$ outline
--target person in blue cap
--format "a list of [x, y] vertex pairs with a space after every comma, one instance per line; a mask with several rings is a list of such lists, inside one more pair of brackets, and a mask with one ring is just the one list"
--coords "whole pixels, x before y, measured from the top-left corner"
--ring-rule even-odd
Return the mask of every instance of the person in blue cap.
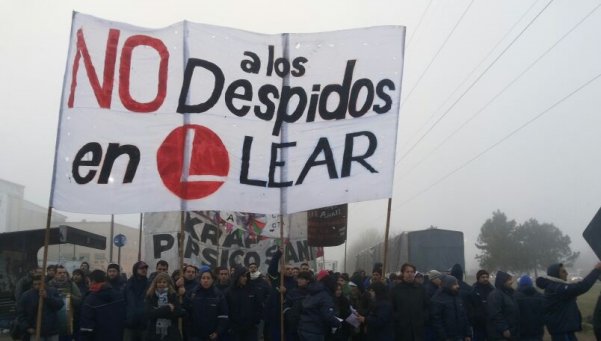
[[520, 336], [522, 341], [535, 340], [542, 340], [544, 333], [544, 296], [534, 288], [532, 279], [527, 275], [522, 275], [518, 280], [518, 287], [515, 296], [520, 312]]

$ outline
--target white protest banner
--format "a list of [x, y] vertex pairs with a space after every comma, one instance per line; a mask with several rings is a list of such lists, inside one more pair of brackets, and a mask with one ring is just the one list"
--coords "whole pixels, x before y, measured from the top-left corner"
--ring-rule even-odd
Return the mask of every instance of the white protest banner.
[[74, 13], [61, 108], [51, 205], [59, 210], [94, 214], [207, 210], [286, 214], [337, 204], [391, 197], [402, 72], [405, 28], [397, 25], [320, 33], [267, 35], [220, 27], [184, 22], [161, 29], [147, 29]]
[[[221, 266], [231, 267], [236, 264], [243, 264], [247, 266], [252, 262], [258, 263], [261, 272], [266, 273], [269, 262], [280, 244], [279, 238], [272, 237], [275, 231], [279, 234], [279, 221], [272, 216], [257, 214], [247, 214], [236, 212], [199, 211], [186, 212], [184, 244], [184, 262], [198, 266], [205, 264], [212, 267]], [[144, 215], [145, 260], [151, 264], [155, 264], [160, 259], [165, 260], [171, 264], [179, 264], [178, 237], [180, 221], [180, 212], [164, 212], [162, 213], [148, 213]], [[292, 264], [297, 264], [314, 260], [318, 254], [317, 248], [309, 246], [306, 236], [306, 213], [299, 213], [286, 217], [285, 226], [290, 225], [290, 229], [285, 228], [286, 236], [291, 229], [295, 234], [293, 238], [287, 239], [286, 255], [285, 262]], [[298, 231], [304, 231], [304, 236]]]

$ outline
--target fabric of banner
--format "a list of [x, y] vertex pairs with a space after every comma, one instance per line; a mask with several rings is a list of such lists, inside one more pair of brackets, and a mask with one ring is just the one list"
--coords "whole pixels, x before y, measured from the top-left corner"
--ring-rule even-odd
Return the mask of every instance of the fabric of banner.
[[405, 27], [387, 26], [319, 33], [266, 35], [228, 28], [185, 22], [160, 29], [146, 29], [75, 13], [67, 62], [59, 127], [51, 205], [59, 210], [84, 213], [109, 214], [187, 210], [211, 210], [285, 214], [338, 204], [391, 197], [392, 191], [404, 47]]
[[[233, 212], [201, 211], [186, 212], [184, 246], [184, 263], [195, 265], [224, 266], [228, 267], [240, 264], [247, 266], [252, 262], [256, 263], [265, 274], [271, 258], [280, 244], [279, 235], [279, 216]], [[155, 264], [158, 260], [165, 260], [170, 264], [179, 264], [178, 234], [180, 229], [180, 212], [158, 212], [144, 214], [145, 255], [144, 259], [151, 264]], [[285, 217], [284, 234], [287, 244], [285, 261], [290, 264], [298, 264], [315, 260], [318, 256], [318, 249], [308, 245], [307, 234], [307, 213], [297, 213]]]

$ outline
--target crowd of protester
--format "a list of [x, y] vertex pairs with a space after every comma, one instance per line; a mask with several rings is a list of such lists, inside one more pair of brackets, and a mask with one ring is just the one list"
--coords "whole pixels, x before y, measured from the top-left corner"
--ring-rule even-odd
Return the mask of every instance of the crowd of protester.
[[[162, 260], [157, 262], [154, 273], [148, 274], [148, 265], [142, 261], [135, 263], [130, 278], [126, 280], [118, 264], [110, 264], [105, 271], [98, 269], [91, 271], [87, 262], [70, 274], [63, 266], [49, 265], [44, 276], [41, 269], [34, 269], [17, 283], [15, 294], [17, 305], [16, 324], [23, 340], [34, 340], [39, 297], [43, 299], [40, 329], [41, 341], [78, 340], [86, 341], [155, 340], [167, 341], [242, 340], [331, 340], [455, 340], [542, 340], [545, 327], [553, 340], [575, 340], [582, 323], [575, 298], [589, 290], [601, 274], [601, 262], [580, 282], [568, 283], [566, 270], [562, 264], [549, 265], [547, 275], [533, 279], [526, 274], [516, 278], [505, 271], [496, 271], [492, 285], [490, 273], [483, 269], [478, 271], [473, 285], [466, 284], [462, 267], [458, 264], [444, 272], [435, 270], [420, 272], [411, 264], [403, 264], [399, 273], [383, 274], [382, 263], [376, 263], [370, 275], [359, 269], [351, 275], [324, 270], [315, 273], [305, 262], [298, 268], [288, 265], [280, 269], [281, 250], [277, 251], [270, 262], [267, 274], [262, 274], [254, 263], [246, 267], [240, 265], [231, 268], [185, 265], [181, 275], [179, 268], [169, 275], [169, 264]], [[595, 316], [595, 333], [600, 340], [601, 307], [598, 301]]]

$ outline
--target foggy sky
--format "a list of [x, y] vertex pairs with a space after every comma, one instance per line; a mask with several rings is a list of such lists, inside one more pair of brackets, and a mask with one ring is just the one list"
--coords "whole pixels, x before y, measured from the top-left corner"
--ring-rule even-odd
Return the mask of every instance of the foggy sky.
[[[0, 128], [0, 178], [26, 186], [25, 199], [47, 207], [50, 191], [58, 115], [69, 40], [72, 10], [144, 27], [163, 27], [182, 20], [225, 26], [265, 33], [323, 31], [388, 24], [407, 26], [407, 40], [397, 152], [397, 160], [391, 228], [392, 233], [435, 226], [464, 231], [466, 239], [466, 263], [468, 268], [474, 268], [475, 242], [481, 226], [497, 208], [519, 223], [531, 218], [554, 224], [571, 236], [573, 250], [590, 252], [581, 234], [601, 205], [601, 182], [597, 179], [601, 162], [600, 105], [601, 81], [593, 79], [601, 72], [600, 54], [601, 11], [597, 10], [581, 22], [599, 3], [595, 1], [510, 0], [506, 1], [311, 1], [293, 2], [271, 1], [229, 1], [209, 2], [187, 1], [70, 1], [51, 2], [41, 1], [4, 1], [0, 3], [0, 76], [1, 123]], [[381, 200], [350, 205], [349, 240], [356, 238], [361, 230], [373, 227], [384, 230], [387, 202]], [[137, 227], [137, 215], [116, 216], [117, 221]], [[327, 258], [342, 258], [343, 248], [326, 249]], [[110, 220], [105, 216], [86, 216], [88, 220]], [[74, 219], [81, 219], [83, 215], [67, 214]]]

